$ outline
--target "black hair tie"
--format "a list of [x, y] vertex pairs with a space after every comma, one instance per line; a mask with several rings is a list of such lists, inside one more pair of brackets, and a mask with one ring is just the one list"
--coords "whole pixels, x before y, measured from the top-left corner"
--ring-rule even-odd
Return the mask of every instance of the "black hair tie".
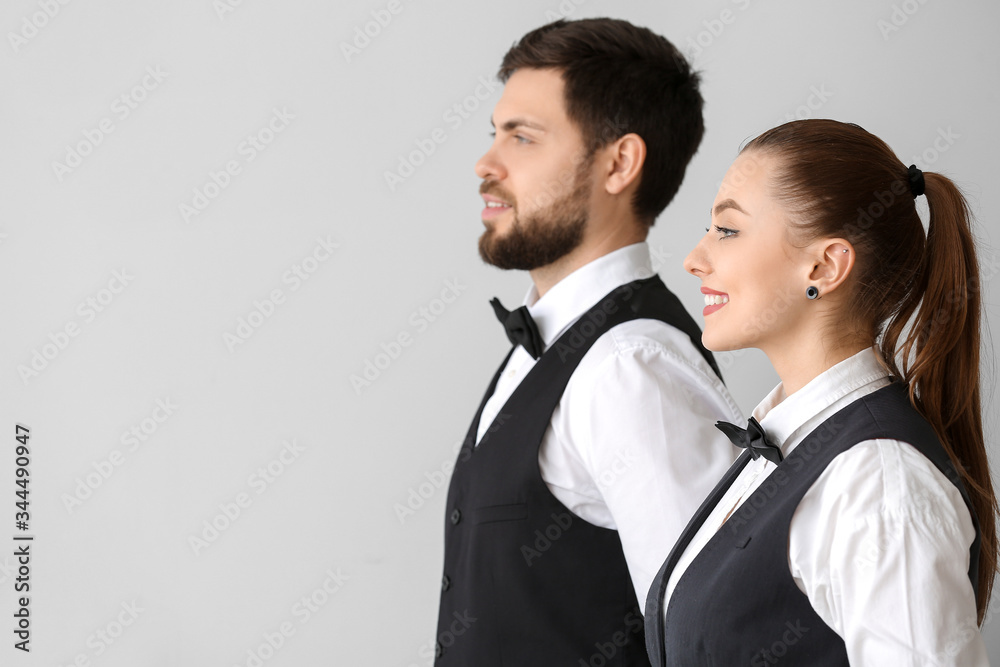
[[915, 198], [925, 193], [925, 181], [923, 173], [915, 164], [909, 166], [908, 171], [908, 180], [910, 190], [914, 198]]

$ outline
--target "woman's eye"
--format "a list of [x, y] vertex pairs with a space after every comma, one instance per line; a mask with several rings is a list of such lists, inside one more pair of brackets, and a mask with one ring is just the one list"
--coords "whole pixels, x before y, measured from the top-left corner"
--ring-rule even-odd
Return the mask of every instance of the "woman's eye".
[[719, 238], [724, 239], [732, 237], [738, 234], [738, 230], [736, 230], [715, 225], [714, 229], [722, 236]]

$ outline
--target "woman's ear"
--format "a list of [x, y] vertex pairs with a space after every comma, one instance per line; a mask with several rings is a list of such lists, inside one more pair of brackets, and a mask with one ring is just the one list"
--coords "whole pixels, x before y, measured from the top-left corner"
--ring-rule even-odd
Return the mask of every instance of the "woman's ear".
[[809, 276], [810, 285], [815, 286], [819, 291], [820, 295], [826, 295], [834, 292], [847, 280], [853, 268], [856, 258], [856, 254], [853, 247], [847, 240], [840, 238], [828, 238], [815, 241], [807, 251], [813, 258], [812, 270]]

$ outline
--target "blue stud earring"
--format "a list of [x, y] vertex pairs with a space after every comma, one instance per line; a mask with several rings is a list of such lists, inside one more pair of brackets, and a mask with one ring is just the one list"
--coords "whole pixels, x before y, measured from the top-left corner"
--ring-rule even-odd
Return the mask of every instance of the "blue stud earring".
[[806, 291], [806, 295], [808, 299], [813, 300], [817, 299], [819, 296], [819, 290], [814, 286], [809, 286]]

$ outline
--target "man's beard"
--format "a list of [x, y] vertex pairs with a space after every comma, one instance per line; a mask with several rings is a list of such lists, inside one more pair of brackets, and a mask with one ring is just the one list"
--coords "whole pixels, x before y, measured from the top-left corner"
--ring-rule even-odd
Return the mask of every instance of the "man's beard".
[[479, 253], [484, 262], [503, 269], [531, 270], [549, 265], [567, 255], [582, 243], [584, 230], [588, 219], [588, 211], [591, 188], [588, 178], [592, 161], [586, 159], [575, 174], [570, 191], [546, 206], [522, 218], [518, 216], [514, 199], [499, 186], [486, 181], [480, 189], [481, 193], [494, 193], [500, 198], [512, 205], [513, 222], [505, 235], [498, 237], [495, 226], [489, 226], [479, 239]]

